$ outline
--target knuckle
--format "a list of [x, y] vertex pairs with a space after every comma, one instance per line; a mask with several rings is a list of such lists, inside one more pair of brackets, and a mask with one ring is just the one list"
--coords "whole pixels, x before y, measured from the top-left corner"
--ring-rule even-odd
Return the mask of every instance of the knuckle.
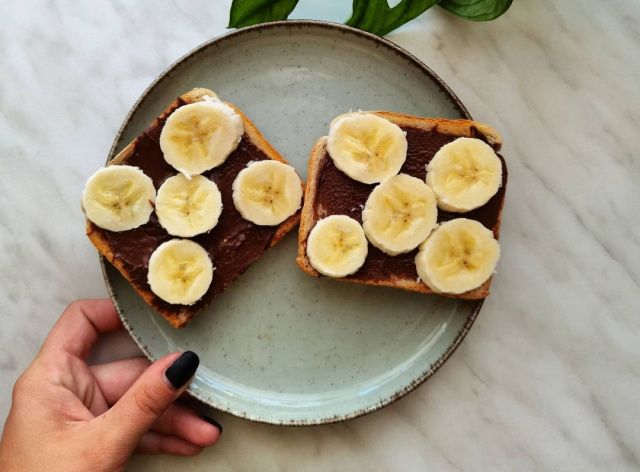
[[16, 381], [13, 387], [12, 394], [12, 399], [13, 403], [19, 402], [24, 396], [28, 391], [28, 378], [23, 373]]
[[68, 304], [64, 311], [67, 312], [71, 311], [76, 310], [80, 307], [80, 301], [78, 300], [74, 300]]
[[146, 416], [159, 417], [163, 413], [166, 408], [162, 393], [157, 390], [149, 386], [143, 386], [134, 392], [133, 398], [138, 409]]

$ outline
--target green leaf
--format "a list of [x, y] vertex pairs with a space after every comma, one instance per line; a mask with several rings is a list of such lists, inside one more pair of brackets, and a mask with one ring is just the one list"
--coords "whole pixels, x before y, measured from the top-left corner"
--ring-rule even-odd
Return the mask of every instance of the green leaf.
[[285, 20], [293, 10], [298, 2], [298, 0], [233, 0], [230, 12], [229, 28], [239, 28], [260, 23], [279, 20]]
[[438, 2], [438, 0], [403, 0], [391, 9], [389, 6], [387, 0], [353, 0], [353, 11], [351, 17], [347, 20], [346, 24], [353, 27], [365, 30], [378, 35], [382, 36], [390, 32], [411, 20], [415, 18]]
[[454, 14], [473, 21], [486, 21], [494, 19], [498, 17], [508, 10], [512, 3], [512, 0], [441, 0], [439, 5], [448, 11]]

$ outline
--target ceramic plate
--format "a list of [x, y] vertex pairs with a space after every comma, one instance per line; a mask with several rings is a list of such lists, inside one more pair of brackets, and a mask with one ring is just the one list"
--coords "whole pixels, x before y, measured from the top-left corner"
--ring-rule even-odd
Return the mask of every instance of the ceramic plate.
[[[432, 375], [449, 357], [467, 333], [482, 304], [386, 288], [362, 286], [307, 276], [295, 265], [296, 239], [295, 231], [251, 267], [184, 330], [175, 330], [143, 302], [117, 271], [103, 261], [106, 282], [125, 325], [147, 356], [153, 359], [175, 350], [193, 350], [201, 356], [201, 365], [189, 392], [215, 408], [252, 420], [280, 424], [319, 424], [352, 418], [377, 409], [401, 397]], [[470, 117], [463, 106], [443, 82], [422, 63], [392, 43], [369, 34], [340, 25], [306, 21], [291, 21], [268, 24], [236, 31], [202, 45], [176, 62], [153, 83], [132, 109], [115, 141], [109, 157], [113, 157], [177, 96], [197, 86], [211, 88], [223, 98], [238, 105], [252, 119], [267, 138], [304, 177], [308, 153], [313, 142], [327, 133], [330, 120], [340, 113], [360, 109], [381, 109], [427, 116]]]

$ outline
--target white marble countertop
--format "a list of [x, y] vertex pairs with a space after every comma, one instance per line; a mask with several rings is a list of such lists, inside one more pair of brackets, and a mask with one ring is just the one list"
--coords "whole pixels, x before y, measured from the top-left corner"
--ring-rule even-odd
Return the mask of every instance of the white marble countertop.
[[[484, 24], [470, 23], [434, 9], [389, 37], [431, 66], [463, 100], [475, 118], [494, 124], [503, 134], [510, 173], [510, 186], [503, 221], [503, 255], [493, 291], [468, 338], [443, 369], [414, 393], [377, 413], [339, 425], [293, 429], [251, 423], [220, 413], [217, 418], [226, 426], [220, 443], [196, 458], [138, 457], [129, 470], [144, 471], [264, 470], [403, 470], [464, 471], [594, 470], [631, 471], [640, 469], [640, 224], [640, 159], [637, 154], [640, 119], [640, 4], [633, 1], [515, 1], [511, 10], [499, 20]], [[55, 319], [70, 299], [107, 295], [94, 250], [85, 236], [78, 198], [85, 180], [103, 160], [126, 113], [147, 85], [170, 63], [190, 49], [225, 30], [230, 1], [39, 1], [6, 2], [0, 20], [0, 268], [0, 420], [7, 414], [12, 384], [34, 355]], [[304, 0], [294, 16], [344, 20], [350, 3], [336, 0], [321, 7]], [[121, 338], [122, 349], [136, 352], [127, 338]]]

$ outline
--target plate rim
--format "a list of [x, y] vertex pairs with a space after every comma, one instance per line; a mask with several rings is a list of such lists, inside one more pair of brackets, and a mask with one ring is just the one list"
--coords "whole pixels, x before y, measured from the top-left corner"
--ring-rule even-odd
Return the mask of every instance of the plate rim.
[[[202, 43], [190, 50], [164, 69], [141, 94], [126, 115], [114, 138], [108, 153], [106, 162], [110, 161], [116, 153], [118, 143], [133, 115], [151, 92], [178, 66], [213, 45], [259, 30], [290, 28], [319, 27], [356, 35], [383, 46], [412, 63], [433, 81], [466, 119], [472, 119], [471, 115], [457, 96], [450, 88], [432, 69], [411, 53], [389, 40], [371, 33], [342, 24], [327, 21], [303, 19], [305, 20], [288, 20], [269, 22], [242, 28], [224, 33]], [[345, 414], [308, 419], [277, 420], [265, 418], [232, 408], [216, 404], [200, 395], [189, 387], [187, 393], [206, 405], [216, 409], [253, 422], [285, 426], [308, 426], [338, 423], [369, 414], [382, 408], [400, 399], [416, 389], [436, 373], [457, 349], [473, 325], [484, 303], [484, 299], [476, 301], [462, 326], [443, 354], [423, 372], [407, 385], [372, 405]], [[107, 291], [126, 330], [132, 339], [145, 356], [152, 362], [158, 360], [151, 353], [144, 342], [134, 331], [123, 312], [118, 296], [114, 291], [107, 272], [107, 260], [99, 254], [100, 267]]]

